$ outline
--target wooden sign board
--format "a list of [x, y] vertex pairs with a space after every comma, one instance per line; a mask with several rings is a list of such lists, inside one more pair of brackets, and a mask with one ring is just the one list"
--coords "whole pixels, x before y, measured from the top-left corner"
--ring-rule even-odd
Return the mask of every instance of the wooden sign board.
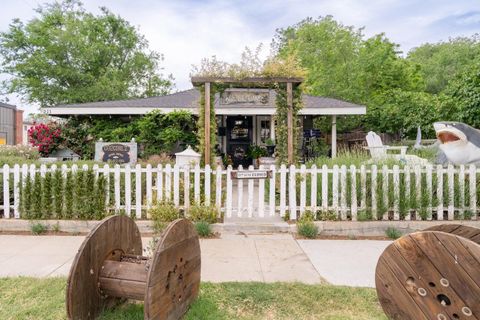
[[272, 174], [271, 170], [244, 170], [240, 171], [236, 170], [231, 172], [231, 178], [234, 179], [264, 179], [271, 178], [271, 174]]

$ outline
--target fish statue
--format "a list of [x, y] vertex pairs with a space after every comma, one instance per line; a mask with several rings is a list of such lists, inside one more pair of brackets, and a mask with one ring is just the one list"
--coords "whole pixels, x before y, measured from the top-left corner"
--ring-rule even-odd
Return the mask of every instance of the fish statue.
[[474, 128], [466, 124], [459, 122], [436, 122], [433, 124], [439, 144], [440, 150], [444, 153], [449, 162], [456, 165], [462, 165], [480, 163], [480, 130]]

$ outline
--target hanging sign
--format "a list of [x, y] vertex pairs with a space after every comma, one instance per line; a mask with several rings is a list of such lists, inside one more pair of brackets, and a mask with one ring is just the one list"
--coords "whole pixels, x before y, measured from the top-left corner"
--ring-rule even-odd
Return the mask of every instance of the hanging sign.
[[236, 170], [231, 172], [231, 178], [234, 179], [264, 179], [271, 178], [271, 174], [272, 174], [271, 170], [244, 170], [238, 171], [240, 170]]

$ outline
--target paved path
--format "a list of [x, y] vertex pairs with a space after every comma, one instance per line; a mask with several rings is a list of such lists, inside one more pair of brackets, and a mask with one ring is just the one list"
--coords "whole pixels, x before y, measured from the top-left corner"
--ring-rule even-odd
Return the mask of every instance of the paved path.
[[[270, 282], [283, 281], [288, 282], [321, 283], [322, 279], [296, 241], [289, 234], [283, 234], [263, 236], [254, 236], [232, 235], [224, 234], [221, 239], [215, 239], [201, 240], [202, 260], [202, 280], [214, 282], [235, 281], [249, 281]], [[68, 275], [71, 263], [84, 238], [80, 236], [24, 236], [2, 235], [0, 239], [0, 277], [11, 276], [64, 276]], [[144, 248], [148, 243], [150, 238], [143, 238]]]
[[299, 240], [297, 241], [311, 261], [320, 275], [330, 283], [336, 285], [375, 287], [375, 269], [378, 259], [383, 251], [392, 241], [360, 240]]
[[[377, 259], [391, 241], [352, 240], [301, 240], [295, 241], [290, 234], [257, 235], [244, 235], [222, 234], [222, 238], [201, 240], [202, 260], [202, 280], [211, 282], [242, 281], [274, 282], [279, 281], [291, 282], [296, 281], [311, 284], [326, 281], [335, 285], [360, 286], [375, 287], [374, 276]], [[2, 235], [0, 239], [0, 277], [11, 276], [67, 276], [73, 259], [84, 238], [80, 236], [24, 236]], [[149, 244], [150, 238], [143, 238], [144, 247]]]

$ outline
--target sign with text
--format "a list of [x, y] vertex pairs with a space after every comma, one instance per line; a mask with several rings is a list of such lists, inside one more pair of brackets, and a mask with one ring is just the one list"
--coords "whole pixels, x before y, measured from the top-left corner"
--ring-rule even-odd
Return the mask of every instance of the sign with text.
[[271, 170], [243, 170], [239, 171], [237, 170], [231, 172], [231, 178], [234, 179], [266, 179], [271, 177]]
[[96, 142], [95, 149], [95, 161], [109, 162], [119, 164], [124, 164], [128, 163], [132, 164], [136, 163], [137, 159], [137, 143], [133, 142], [103, 142], [99, 141], [101, 142]]

